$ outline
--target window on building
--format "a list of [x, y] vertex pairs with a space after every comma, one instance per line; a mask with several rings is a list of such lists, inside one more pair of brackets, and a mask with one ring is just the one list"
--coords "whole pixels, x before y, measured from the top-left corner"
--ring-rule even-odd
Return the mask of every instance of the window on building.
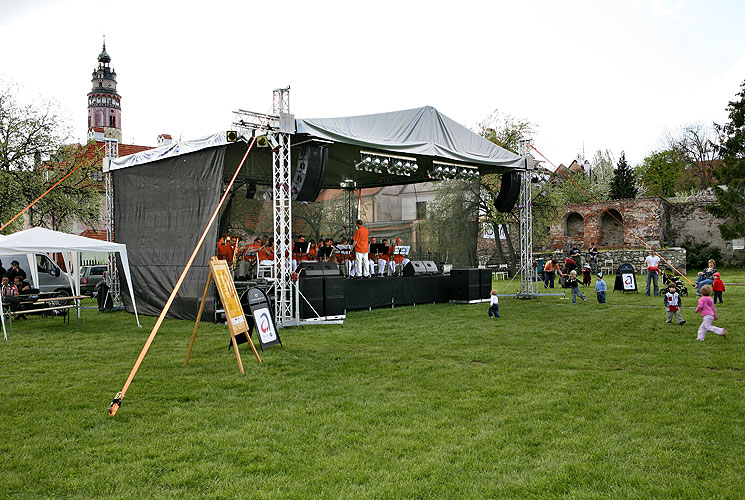
[[115, 128], [116, 126], [116, 117], [112, 115], [111, 117], [110, 115], [110, 127]]
[[427, 204], [426, 200], [421, 202], [416, 202], [416, 219], [426, 219], [427, 217]]

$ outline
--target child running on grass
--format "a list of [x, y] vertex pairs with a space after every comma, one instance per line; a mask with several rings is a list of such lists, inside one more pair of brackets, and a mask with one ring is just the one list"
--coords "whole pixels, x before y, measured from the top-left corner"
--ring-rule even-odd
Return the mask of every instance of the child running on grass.
[[711, 331], [718, 335], [721, 335], [725, 340], [726, 338], [725, 329], [711, 325], [714, 320], [718, 319], [715, 307], [711, 297], [712, 293], [712, 289], [711, 285], [705, 285], [700, 288], [701, 295], [695, 312], [699, 312], [703, 318], [702, 322], [698, 330], [697, 340], [701, 341], [705, 340], [706, 331]]
[[488, 315], [491, 319], [492, 315], [496, 318], [500, 318], [498, 309], [498, 298], [496, 290], [492, 289], [490, 293], [490, 306], [488, 310]]
[[569, 274], [569, 277], [566, 281], [567, 286], [571, 288], [573, 304], [577, 304], [576, 299], [578, 295], [584, 301], [582, 302], [586, 301], [586, 297], [579, 288], [579, 283], [577, 279], [577, 274], [576, 270], [572, 270]]
[[681, 308], [682, 306], [681, 298], [677, 291], [676, 285], [673, 283], [668, 284], [668, 291], [664, 296], [663, 300], [667, 313], [667, 318], [666, 323], [671, 325], [674, 315], [680, 326], [687, 322], [682, 318]]

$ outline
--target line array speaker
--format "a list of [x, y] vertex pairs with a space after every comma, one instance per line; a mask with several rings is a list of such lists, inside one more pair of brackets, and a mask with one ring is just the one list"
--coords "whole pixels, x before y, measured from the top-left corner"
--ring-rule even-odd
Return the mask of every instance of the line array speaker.
[[326, 147], [307, 144], [299, 150], [296, 171], [292, 181], [292, 199], [298, 201], [314, 201], [319, 195], [325, 174], [328, 158], [328, 151]]
[[510, 172], [501, 174], [501, 183], [500, 190], [494, 203], [495, 207], [501, 212], [510, 212], [514, 207], [518, 199], [520, 193], [521, 177], [518, 172]]

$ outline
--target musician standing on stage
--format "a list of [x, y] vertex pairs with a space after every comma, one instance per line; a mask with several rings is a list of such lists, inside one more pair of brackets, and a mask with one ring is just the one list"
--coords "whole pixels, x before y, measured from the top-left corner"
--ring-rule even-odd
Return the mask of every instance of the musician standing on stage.
[[362, 219], [358, 219], [356, 223], [357, 227], [353, 238], [354, 244], [354, 249], [356, 256], [356, 268], [359, 273], [363, 273], [365, 278], [370, 278], [370, 273], [368, 255], [369, 248], [368, 237], [369, 233], [368, 229], [364, 227]]

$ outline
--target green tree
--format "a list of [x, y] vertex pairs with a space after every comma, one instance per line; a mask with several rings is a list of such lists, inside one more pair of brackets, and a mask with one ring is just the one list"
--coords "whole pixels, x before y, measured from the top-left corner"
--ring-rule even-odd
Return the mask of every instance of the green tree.
[[[27, 213], [31, 225], [66, 230], [75, 219], [90, 225], [100, 220], [101, 180], [101, 160], [103, 153], [92, 144], [82, 145], [69, 143], [69, 133], [56, 112], [56, 105], [50, 101], [20, 106], [15, 97], [17, 87], [5, 84], [0, 90], [0, 194], [4, 202], [0, 205], [0, 223], [4, 224], [67, 174], [74, 171], [70, 176], [31, 208]], [[6, 235], [23, 227], [24, 218], [20, 217], [3, 231]]]
[[644, 160], [642, 164], [636, 168], [636, 175], [640, 184], [644, 189], [646, 195], [670, 197], [676, 192], [679, 180], [682, 176], [685, 168], [685, 161], [677, 150], [663, 150], [650, 153]]
[[622, 152], [612, 179], [610, 185], [610, 190], [609, 195], [610, 199], [616, 199], [635, 198], [637, 194], [637, 188], [635, 184], [635, 176], [632, 168], [627, 162], [625, 158], [625, 152]]
[[709, 208], [710, 213], [725, 220], [719, 227], [722, 237], [726, 240], [738, 238], [745, 236], [745, 82], [743, 82], [737, 100], [729, 102], [727, 109], [729, 113], [729, 122], [723, 125], [715, 125], [719, 138], [717, 149], [721, 160], [714, 170], [714, 176], [719, 184], [713, 188], [717, 203]]

